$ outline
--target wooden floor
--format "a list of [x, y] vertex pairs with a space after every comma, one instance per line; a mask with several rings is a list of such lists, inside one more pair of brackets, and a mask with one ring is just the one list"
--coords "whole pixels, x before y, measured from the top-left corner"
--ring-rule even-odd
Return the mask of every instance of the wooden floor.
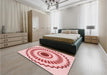
[[[16, 46], [8, 48], [2, 49], [0, 49], [0, 72], [1, 70], [0, 74], [3, 75], [53, 75], [51, 74], [45, 70], [35, 64], [31, 62], [27, 59], [17, 53], [17, 51], [19, 51], [36, 45], [39, 45], [39, 42], [33, 42], [35, 43], [30, 43]], [[97, 45], [92, 44], [82, 43], [76, 55], [75, 56], [76, 58], [72, 67], [71, 68], [71, 69], [68, 75], [107, 75], [107, 55], [105, 54], [104, 53], [102, 49]]]

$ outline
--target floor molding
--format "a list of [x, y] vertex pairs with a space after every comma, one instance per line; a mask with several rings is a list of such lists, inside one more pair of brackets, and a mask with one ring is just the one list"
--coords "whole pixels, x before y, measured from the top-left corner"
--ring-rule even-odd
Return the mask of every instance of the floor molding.
[[107, 56], [107, 54], [104, 49], [101, 45], [100, 43], [98, 44], [100, 48], [101, 48], [103, 53]]

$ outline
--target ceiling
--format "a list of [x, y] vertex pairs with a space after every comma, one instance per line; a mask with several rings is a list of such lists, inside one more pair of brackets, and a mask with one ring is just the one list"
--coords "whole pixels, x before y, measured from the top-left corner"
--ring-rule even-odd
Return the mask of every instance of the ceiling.
[[[47, 5], [41, 0], [15, 0], [17, 1], [25, 4], [38, 9], [45, 11], [50, 11], [48, 10], [47, 9]], [[94, 0], [69, 0], [63, 3], [59, 4], [59, 10], [67, 8], [78, 5], [84, 3], [91, 2], [92, 1], [96, 1]], [[55, 9], [54, 5], [50, 10], [53, 11], [51, 10], [55, 10]], [[63, 1], [65, 0], [61, 0], [59, 1]]]

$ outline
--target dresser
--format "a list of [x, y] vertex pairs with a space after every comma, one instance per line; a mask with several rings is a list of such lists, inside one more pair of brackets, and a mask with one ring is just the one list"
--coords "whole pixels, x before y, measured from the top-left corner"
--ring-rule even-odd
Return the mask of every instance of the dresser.
[[87, 43], [91, 43], [98, 44], [98, 36], [85, 35], [85, 42]]
[[4, 48], [16, 45], [21, 44], [27, 43], [28, 41], [28, 37], [27, 33], [10, 33], [6, 34], [0, 34], [0, 48]]

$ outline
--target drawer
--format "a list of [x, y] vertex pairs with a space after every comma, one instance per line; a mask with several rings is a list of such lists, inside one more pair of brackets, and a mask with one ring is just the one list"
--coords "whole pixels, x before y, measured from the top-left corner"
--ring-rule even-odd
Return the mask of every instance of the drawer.
[[99, 40], [93, 40], [90, 42], [95, 43], [96, 43], [97, 45], [98, 41]]
[[28, 37], [24, 36], [21, 38], [28, 40]]
[[91, 39], [91, 37], [89, 36], [85, 36], [85, 39]]
[[28, 34], [26, 33], [21, 33], [22, 36], [28, 36]]
[[24, 42], [22, 41], [16, 41], [14, 42], [10, 42], [6, 44], [5, 44], [8, 48], [8, 46], [12, 46], [16, 45], [21, 44]]
[[27, 43], [29, 41], [27, 40], [23, 40], [23, 43]]
[[4, 34], [0, 34], [0, 39], [3, 39], [4, 38]]
[[0, 48], [4, 48], [4, 44], [0, 44]]
[[19, 33], [10, 33], [12, 34], [7, 34], [6, 36], [7, 38], [16, 37], [20, 37], [22, 35]]
[[27, 33], [13, 33], [9, 34], [6, 34], [6, 37], [16, 37], [27, 36]]
[[9, 38], [5, 39], [5, 42], [11, 42], [20, 40], [24, 40], [23, 39], [22, 37], [15, 37], [13, 38]]
[[4, 39], [0, 39], [0, 45], [2, 42], [3, 44], [5, 40]]
[[85, 42], [89, 42], [90, 44], [91, 40], [89, 39], [85, 39]]
[[95, 38], [97, 41], [98, 37], [94, 36], [92, 37], [93, 41]]

